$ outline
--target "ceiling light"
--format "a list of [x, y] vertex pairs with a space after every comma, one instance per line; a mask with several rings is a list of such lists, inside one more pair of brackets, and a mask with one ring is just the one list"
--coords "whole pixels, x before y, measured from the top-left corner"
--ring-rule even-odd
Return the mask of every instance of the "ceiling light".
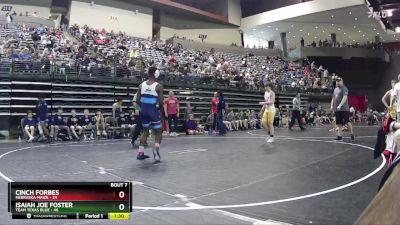
[[355, 20], [357, 21], [358, 20], [356, 16]]
[[296, 38], [296, 36], [293, 36], [293, 38]]
[[325, 30], [321, 31], [324, 33], [325, 33]]
[[288, 33], [290, 34], [292, 32], [289, 31]]
[[332, 26], [334, 26], [333, 22], [331, 25]]
[[397, 39], [396, 37], [396, 41], [399, 41], [398, 37]]
[[365, 34], [361, 35], [364, 37], [365, 37]]
[[380, 33], [377, 33], [378, 36]]
[[356, 28], [356, 26], [353, 26], [353, 28]]
[[334, 18], [334, 15], [331, 15], [331, 18]]
[[354, 38], [353, 41], [354, 42], [355, 42]]
[[342, 28], [338, 28], [338, 31], [342, 30], [340, 29]]
[[317, 37], [313, 37], [316, 39], [317, 39]]
[[344, 32], [344, 35], [346, 35], [346, 32]]
[[310, 33], [307, 33], [308, 36], [310, 36]]
[[294, 27], [293, 23], [291, 26], [292, 27]]
[[373, 28], [374, 31], [376, 31], [376, 28]]
[[315, 29], [318, 29], [318, 26], [315, 26]]
[[275, 28], [275, 30], [278, 30], [278, 28]]
[[300, 33], [301, 32], [304, 30], [300, 29]]
[[352, 13], [350, 10], [349, 14], [351, 15]]
[[362, 30], [358, 30], [359, 34], [361, 31]]

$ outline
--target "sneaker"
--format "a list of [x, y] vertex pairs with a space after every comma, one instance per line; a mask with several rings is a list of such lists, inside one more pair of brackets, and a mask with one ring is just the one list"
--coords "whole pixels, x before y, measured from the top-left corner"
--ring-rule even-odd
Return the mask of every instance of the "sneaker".
[[175, 132], [173, 132], [173, 133], [175, 137], [179, 136], [179, 134]]
[[100, 136], [100, 132], [98, 130], [97, 132], [97, 136]]
[[354, 134], [351, 134], [351, 138], [350, 136], [351, 142], [355, 142], [355, 139]]
[[268, 137], [265, 139], [267, 143], [270, 143], [270, 137]]
[[32, 142], [34, 139], [34, 137], [32, 137], [28, 139], [28, 142]]
[[268, 138], [270, 139], [266, 142], [269, 143], [273, 143], [274, 142], [274, 138], [270, 137], [272, 138]]
[[107, 135], [106, 131], [103, 131], [102, 134], [103, 136], [107, 136]]
[[155, 145], [153, 149], [153, 154], [155, 162], [156, 163], [160, 162], [161, 160], [160, 154], [159, 152], [159, 148], [160, 148], [159, 144], [157, 145]]
[[340, 136], [338, 136], [338, 137], [333, 140], [335, 141], [343, 141], [343, 138]]
[[137, 156], [137, 160], [143, 160], [149, 158], [149, 156], [145, 155], [144, 152], [139, 152]]
[[84, 141], [87, 141], [88, 140], [85, 134], [84, 136]]
[[170, 137], [174, 137], [174, 133], [172, 131], [169, 135]]
[[167, 131], [164, 131], [162, 134], [162, 136], [168, 136], [169, 135]]

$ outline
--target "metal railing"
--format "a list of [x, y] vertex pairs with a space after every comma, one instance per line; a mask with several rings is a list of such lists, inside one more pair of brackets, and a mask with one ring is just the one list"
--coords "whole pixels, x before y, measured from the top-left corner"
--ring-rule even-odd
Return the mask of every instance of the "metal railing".
[[[97, 79], [114, 81], [117, 80], [125, 80], [134, 83], [139, 83], [147, 79], [147, 76], [144, 67], [136, 67], [123, 65], [108, 61], [106, 64], [88, 63], [78, 60], [60, 60], [51, 61], [47, 59], [31, 59], [25, 60], [4, 58], [0, 58], [0, 74], [8, 74], [8, 76], [29, 74], [30, 75], [42, 75], [48, 77], [61, 78], [78, 80], [91, 78], [95, 81]], [[223, 78], [214, 74], [208, 75], [202, 75], [194, 73], [171, 72], [166, 68], [159, 68], [159, 72], [158, 81], [163, 84], [171, 86], [190, 86], [204, 88], [227, 89], [232, 89], [244, 91], [263, 91], [264, 86], [260, 77], [251, 82], [244, 79], [237, 80], [230, 78]], [[292, 87], [288, 84], [277, 84], [274, 89], [279, 93], [291, 93], [295, 92], [310, 93], [331, 93], [332, 89], [314, 89], [310, 87]]]

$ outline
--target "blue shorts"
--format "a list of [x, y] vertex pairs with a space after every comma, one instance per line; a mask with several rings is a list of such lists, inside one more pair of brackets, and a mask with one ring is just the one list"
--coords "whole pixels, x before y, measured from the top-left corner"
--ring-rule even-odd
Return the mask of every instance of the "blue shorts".
[[143, 127], [145, 128], [160, 129], [162, 128], [161, 121], [160, 113], [159, 112], [156, 108], [152, 109], [147, 109], [144, 107], [142, 107], [142, 109], [140, 113], [140, 117], [142, 124]]

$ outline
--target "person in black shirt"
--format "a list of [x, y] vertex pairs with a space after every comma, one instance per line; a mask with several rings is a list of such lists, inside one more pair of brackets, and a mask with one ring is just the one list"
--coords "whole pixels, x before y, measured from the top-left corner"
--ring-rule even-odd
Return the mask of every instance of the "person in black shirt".
[[72, 137], [71, 136], [70, 130], [65, 121], [63, 115], [62, 117], [63, 110], [62, 108], [58, 108], [57, 113], [56, 115], [53, 115], [50, 121], [50, 135], [56, 142], [58, 139], [59, 130], [61, 130], [65, 131], [71, 141]]
[[218, 95], [219, 100], [217, 104], [217, 121], [219, 133], [219, 135], [225, 135], [226, 133], [225, 125], [224, 125], [223, 121], [223, 117], [225, 109], [225, 101], [223, 95], [221, 91], [219, 91], [217, 97]]
[[131, 134], [133, 133], [134, 126], [132, 124], [130, 115], [124, 115], [126, 114], [122, 111], [121, 111], [117, 119], [117, 124], [119, 128], [120, 126], [123, 134], [123, 137], [127, 137], [128, 135], [128, 130], [130, 135]]
[[[80, 135], [82, 134], [83, 128], [78, 124], [79, 118], [77, 117], [75, 109], [72, 109], [71, 111], [71, 115], [68, 119], [67, 124], [70, 128], [72, 133], [77, 140], [80, 140]], [[76, 132], [77, 130], [78, 132], [78, 133]]]
[[[84, 115], [82, 116], [78, 122], [79, 126], [83, 127], [82, 128], [82, 130], [90, 130], [90, 135], [89, 139], [93, 140], [94, 138], [94, 133], [95, 127], [93, 124], [93, 119], [89, 114], [89, 110], [87, 109], [84, 110]], [[84, 134], [84, 140], [87, 140], [87, 137], [85, 131]]]

